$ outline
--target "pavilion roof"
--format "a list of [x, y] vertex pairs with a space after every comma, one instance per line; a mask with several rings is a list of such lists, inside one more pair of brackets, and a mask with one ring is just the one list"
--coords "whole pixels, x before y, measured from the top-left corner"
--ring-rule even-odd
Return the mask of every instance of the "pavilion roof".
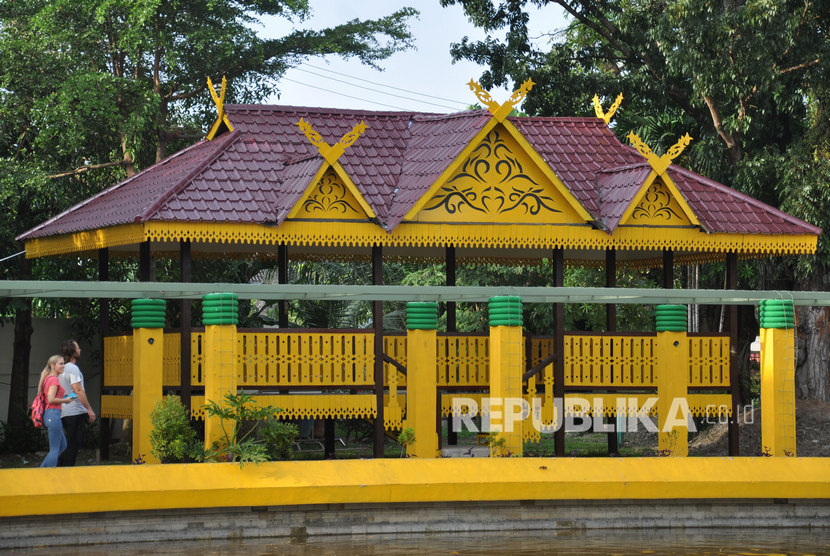
[[[328, 162], [297, 126], [299, 119], [309, 122], [324, 141], [333, 145], [363, 120], [366, 127], [361, 136], [336, 159], [374, 215], [374, 225], [391, 234], [475, 139], [492, 127], [493, 116], [486, 109], [449, 114], [410, 112], [388, 112], [263, 105], [228, 105], [223, 107], [235, 130], [196, 143], [66, 211], [18, 237], [26, 241], [68, 234], [87, 233], [114, 226], [158, 222], [197, 223], [226, 223], [281, 226], [313, 181], [325, 168]], [[638, 150], [623, 144], [600, 118], [510, 117], [503, 124], [512, 126], [590, 216], [584, 223], [612, 235], [653, 172]], [[681, 197], [676, 200], [698, 217], [700, 230], [708, 234], [748, 234], [819, 235], [820, 229], [718, 183], [673, 164], [664, 173]]]

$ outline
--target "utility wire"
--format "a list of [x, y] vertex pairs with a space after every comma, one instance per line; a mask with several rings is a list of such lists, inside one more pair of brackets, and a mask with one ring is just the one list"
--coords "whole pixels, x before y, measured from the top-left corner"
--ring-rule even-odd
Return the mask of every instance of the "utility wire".
[[[326, 79], [346, 84], [351, 86], [360, 87], [364, 89], [382, 94], [416, 102], [440, 107], [452, 110], [456, 110], [453, 106], [448, 106], [436, 103], [430, 101], [420, 100], [405, 96], [387, 92], [357, 84], [351, 83], [347, 81], [324, 75], [298, 67], [297, 70]], [[351, 78], [355, 80], [360, 78]], [[372, 82], [366, 81], [368, 83]]]
[[346, 94], [338, 91], [334, 91], [299, 81], [284, 77], [281, 77], [280, 80], [286, 81], [309, 87], [311, 88], [345, 97], [363, 101], [398, 110], [407, 111], [411, 111], [408, 109], [359, 97]]
[[17, 257], [26, 253], [26, 249], [22, 251], [5, 257], [1, 259], [0, 258], [0, 262], [4, 262], [7, 260]]
[[461, 105], [466, 108], [470, 103], [460, 102], [455, 100], [417, 92], [402, 88], [392, 86], [355, 77], [350, 75], [326, 68], [313, 65], [313, 64], [306, 63], [305, 65], [321, 71], [323, 71], [335, 74], [379, 86], [416, 95]]

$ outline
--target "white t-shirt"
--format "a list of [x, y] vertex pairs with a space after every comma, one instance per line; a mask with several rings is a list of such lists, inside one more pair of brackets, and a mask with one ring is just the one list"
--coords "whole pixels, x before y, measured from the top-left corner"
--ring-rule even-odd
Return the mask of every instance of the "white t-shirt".
[[[85, 393], [84, 378], [78, 366], [71, 362], [67, 362], [64, 368], [64, 372], [59, 377], [60, 382], [67, 394], [74, 391], [73, 384], [80, 383], [82, 389]], [[77, 399], [62, 405], [61, 410], [61, 416], [70, 416], [83, 414], [87, 414], [87, 410]]]

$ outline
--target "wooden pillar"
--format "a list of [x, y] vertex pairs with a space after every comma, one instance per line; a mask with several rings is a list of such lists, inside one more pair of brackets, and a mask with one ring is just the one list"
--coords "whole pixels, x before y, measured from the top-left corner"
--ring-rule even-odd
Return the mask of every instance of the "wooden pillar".
[[[739, 378], [739, 361], [737, 355], [738, 333], [738, 306], [730, 305], [728, 309], [728, 328], [730, 339], [730, 367], [729, 365], [732, 413], [728, 423], [729, 456], [740, 456], [740, 444], [738, 418], [741, 401]], [[726, 285], [728, 290], [737, 290], [737, 278], [738, 274], [737, 255], [734, 251], [726, 255]]]
[[[373, 433], [374, 447], [373, 456], [381, 459], [384, 455], [385, 428], [384, 419], [384, 385], [383, 376], [384, 364], [382, 359], [383, 353], [383, 301], [373, 301], [374, 343], [374, 378], [377, 409]], [[372, 250], [372, 285], [383, 285], [382, 246], [373, 245]]]
[[325, 459], [336, 459], [335, 440], [335, 421], [331, 418], [326, 418], [324, 421], [324, 447]]
[[151, 250], [149, 241], [145, 241], [139, 244], [139, 281], [146, 282], [154, 281], [151, 270], [152, 265], [151, 262]]
[[673, 251], [669, 249], [665, 249], [663, 252], [663, 289], [673, 289], [674, 279], [674, 256]]
[[[98, 400], [98, 407], [100, 423], [99, 448], [100, 459], [105, 460], [109, 459], [109, 448], [111, 440], [111, 423], [109, 418], [104, 418], [103, 413], [102, 398], [104, 390], [105, 380], [104, 358], [102, 356], [101, 381], [101, 396]], [[105, 338], [109, 333], [109, 312], [110, 306], [109, 299], [100, 297], [99, 302], [100, 311], [99, 318], [100, 344], [100, 352], [105, 355]], [[98, 281], [101, 282], [109, 281], [109, 255], [108, 248], [102, 248], [98, 250]]]
[[[278, 247], [278, 283], [282, 285], [288, 283], [288, 252], [286, 243], [281, 243]], [[288, 328], [288, 300], [280, 300], [278, 304], [278, 322], [279, 328], [283, 329]]]
[[[605, 287], [610, 288], [616, 288], [617, 284], [616, 273], [616, 249], [606, 249], [605, 271], [606, 271]], [[617, 330], [617, 324], [616, 319], [617, 315], [616, 304], [608, 303], [606, 306], [606, 331], [614, 334]], [[619, 449], [616, 428], [616, 418], [613, 424], [613, 430], [608, 433], [607, 442], [609, 455], [618, 455]], [[611, 345], [613, 350], [613, 342]]]
[[[181, 360], [180, 371], [181, 401], [186, 409], [188, 417], [191, 413], [191, 398], [192, 394], [191, 371], [191, 365], [192, 301], [184, 298], [181, 302], [180, 345]], [[190, 240], [182, 240], [180, 244], [180, 254], [181, 282], [186, 283], [192, 282], [192, 253]]]
[[[445, 259], [446, 267], [446, 286], [457, 286], [456, 277], [456, 251], [455, 246], [448, 246], [446, 249]], [[446, 302], [446, 332], [457, 332], [457, 307], [456, 302]], [[457, 432], [453, 428], [453, 418], [447, 418], [447, 441], [448, 445], [457, 445]], [[440, 434], [439, 436], [439, 449], [440, 447]]]
[[[555, 358], [553, 363], [554, 383], [554, 401], [561, 401], [562, 413], [556, 417], [558, 426], [554, 434], [555, 450], [556, 457], [565, 457], [565, 440], [564, 411], [565, 405], [564, 392], [564, 303], [553, 303], [553, 310], [554, 314], [553, 349]], [[555, 248], [552, 253], [553, 265], [553, 287], [564, 287], [564, 250], [560, 248]]]

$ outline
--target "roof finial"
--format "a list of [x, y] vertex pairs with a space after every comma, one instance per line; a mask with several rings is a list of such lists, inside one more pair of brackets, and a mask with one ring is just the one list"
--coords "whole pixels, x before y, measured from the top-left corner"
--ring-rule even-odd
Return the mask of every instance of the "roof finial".
[[535, 84], [530, 77], [514, 92], [508, 100], [501, 104], [492, 99], [488, 92], [482, 89], [479, 83], [471, 79], [468, 85], [478, 98], [487, 108], [492, 115], [499, 121], [503, 121], [518, 104], [520, 103]]
[[604, 121], [606, 125], [608, 125], [619, 107], [623, 99], [623, 94], [620, 93], [610, 108], [608, 113], [604, 113], [598, 95], [595, 94], [592, 100], [594, 107], [596, 116]]
[[320, 134], [313, 129], [310, 123], [305, 121], [301, 118], [297, 125], [307, 138], [318, 150], [321, 155], [329, 164], [333, 165], [345, 151], [345, 149], [352, 145], [367, 128], [363, 120], [342, 137], [339, 142], [331, 146], [324, 140]]
[[227, 85], [227, 81], [225, 76], [223, 76], [221, 86], [220, 93], [217, 95], [213, 84], [209, 76], [207, 80], [208, 87], [217, 109], [217, 118], [206, 136], [206, 140], [212, 140], [218, 132], [223, 122], [228, 130], [232, 132], [234, 129], [224, 111], [224, 102]]
[[654, 170], [658, 175], [662, 174], [672, 162], [677, 157], [693, 139], [688, 133], [681, 137], [676, 144], [669, 148], [665, 154], [659, 157], [632, 131], [627, 136], [632, 145], [645, 157]]

